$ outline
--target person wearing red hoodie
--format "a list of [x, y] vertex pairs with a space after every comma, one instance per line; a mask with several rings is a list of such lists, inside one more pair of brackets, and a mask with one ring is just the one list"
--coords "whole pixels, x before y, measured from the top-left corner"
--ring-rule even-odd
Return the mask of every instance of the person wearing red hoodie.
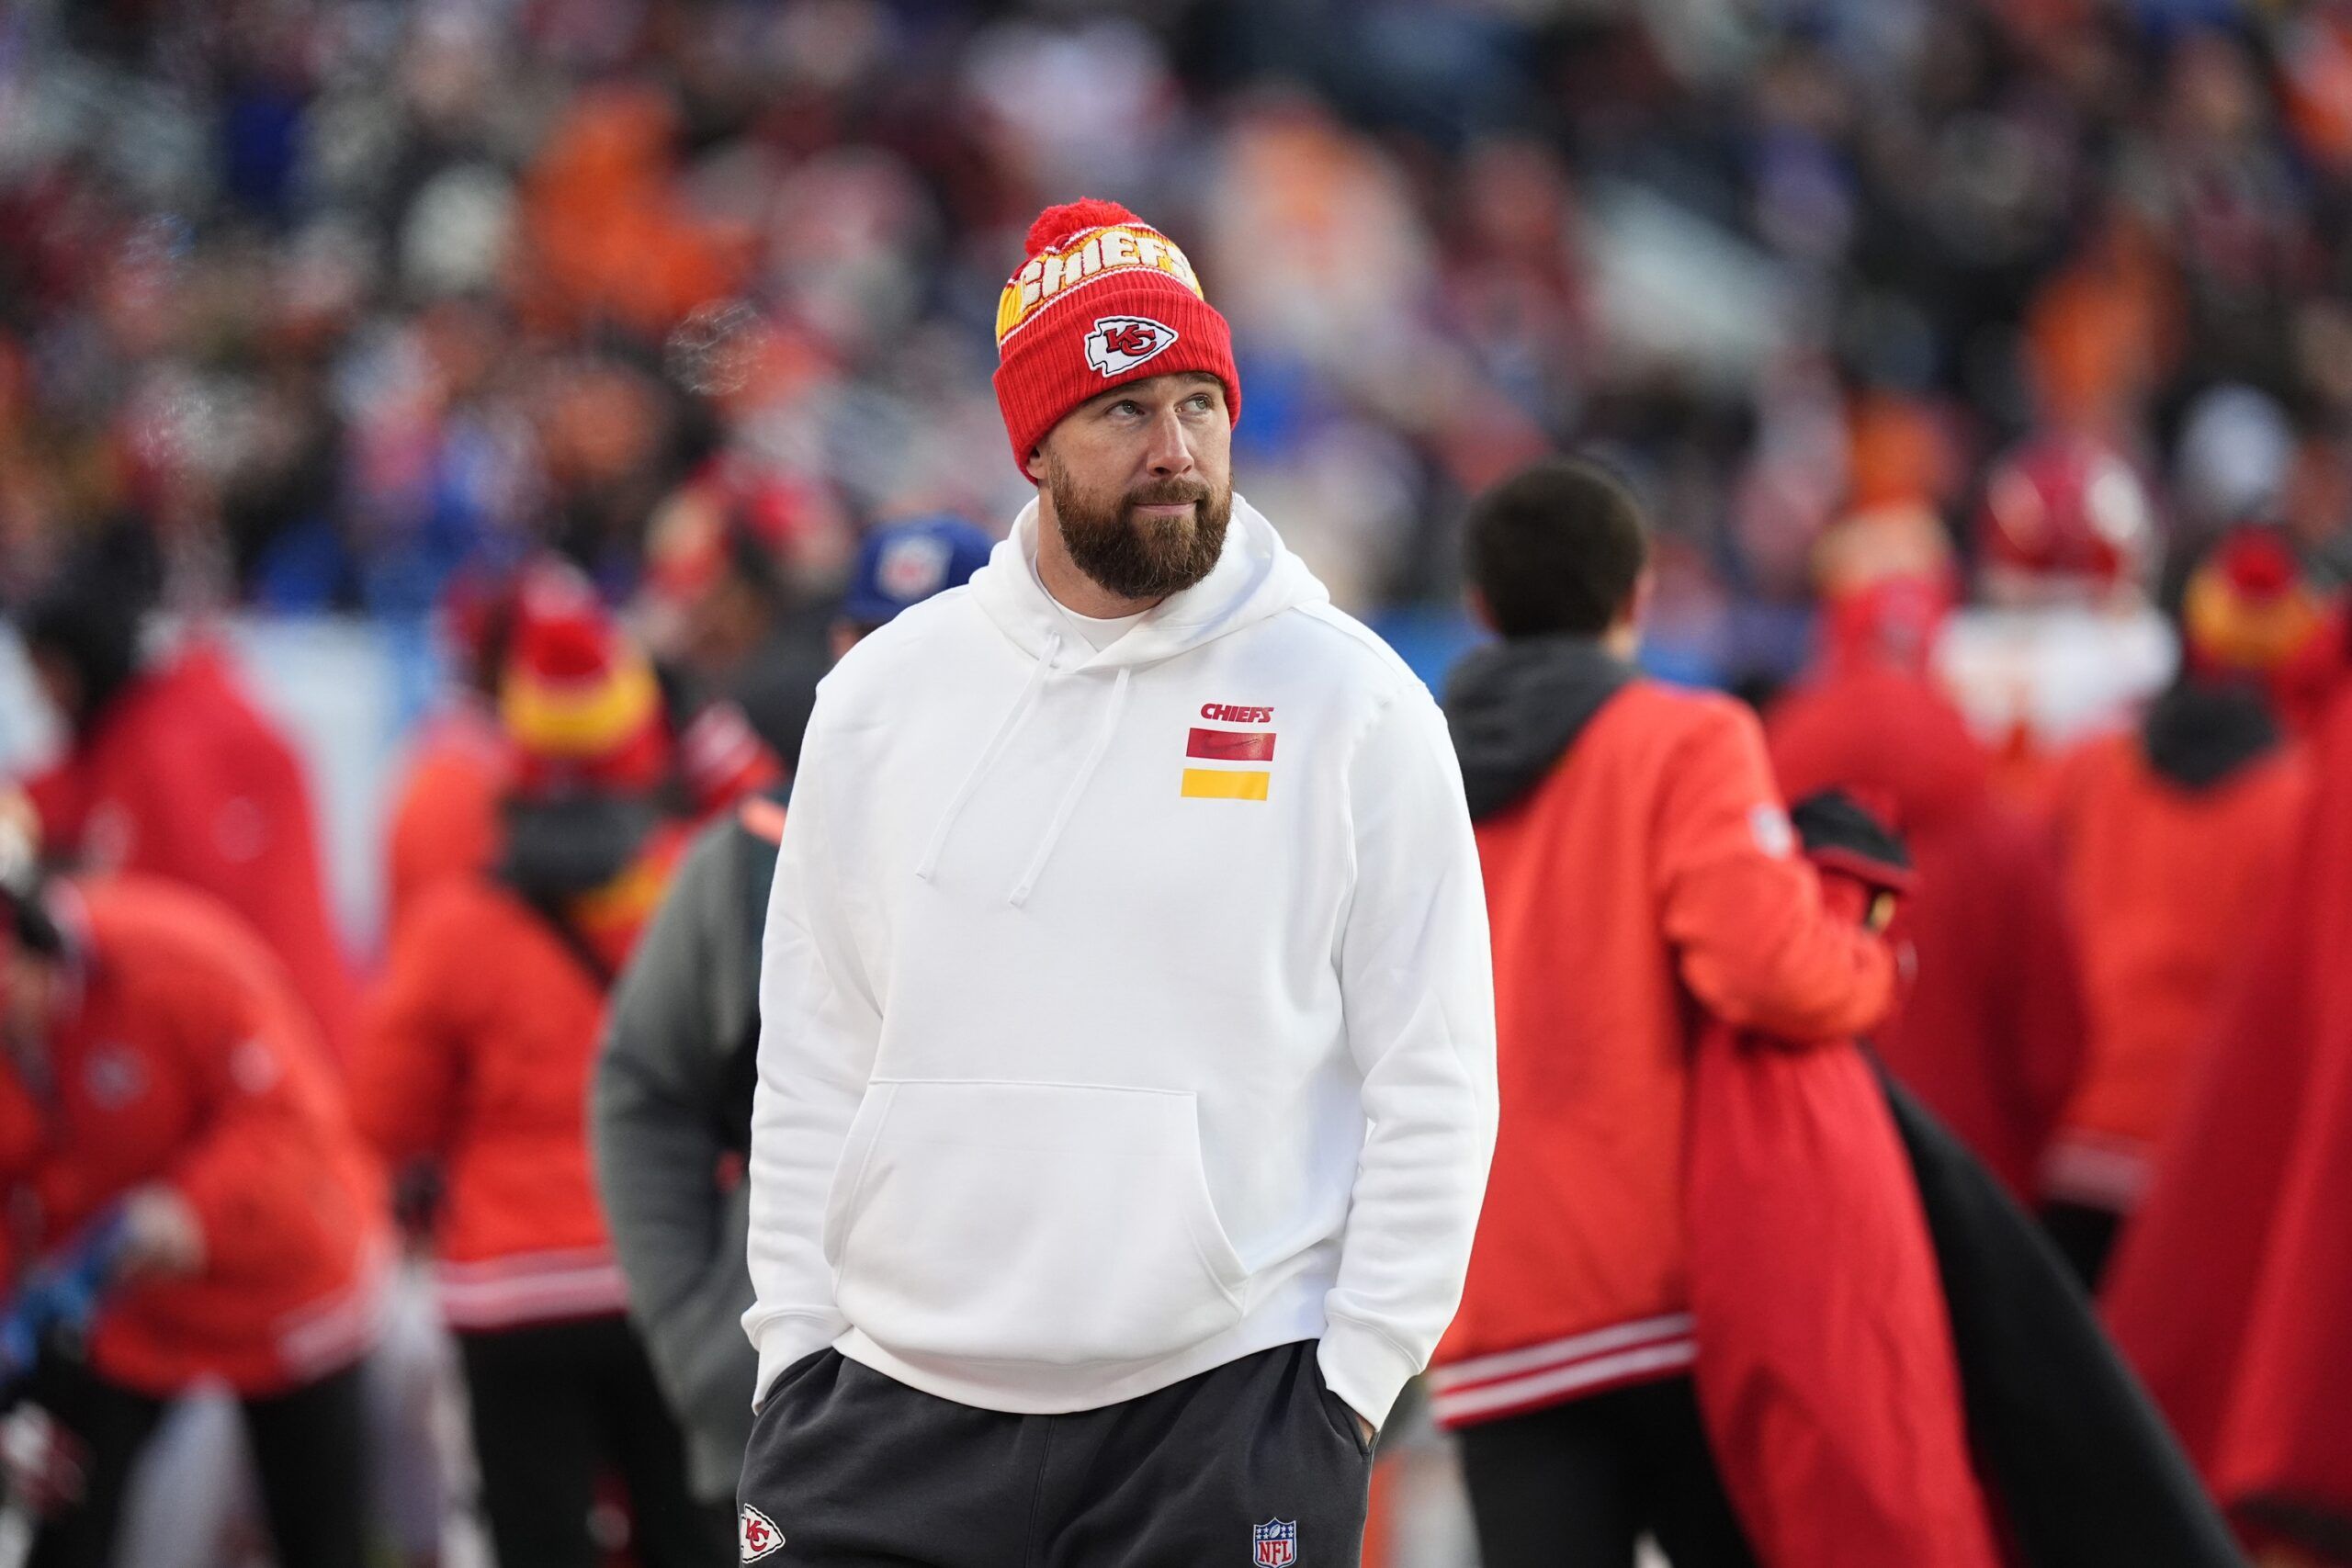
[[[476, 879], [494, 870], [502, 847], [501, 808], [519, 768], [514, 744], [499, 717], [497, 699], [523, 574], [486, 572], [458, 580], [445, 600], [444, 614], [462, 678], [447, 705], [423, 725], [394, 797], [384, 847], [390, 927], [395, 931], [429, 889], [444, 881]], [[665, 674], [662, 682], [683, 795], [704, 821], [725, 815], [738, 799], [782, 782], [785, 770], [780, 753], [763, 739], [740, 704], [727, 696], [696, 696], [688, 679]]]
[[2288, 739], [2269, 686], [2319, 637], [2326, 617], [2290, 547], [2275, 532], [2245, 528], [2224, 536], [2186, 577], [2179, 605], [2185, 666], [2134, 728], [2095, 739], [2061, 761], [2052, 795], [2068, 887], [2079, 917], [2090, 1025], [2087, 1069], [2064, 1110], [2043, 1171], [2046, 1221], [2086, 1283], [2096, 1288], [2117, 1235], [2138, 1203], [2181, 1102], [2193, 1048], [2210, 1027], [2224, 985], [2246, 956], [2247, 936], [2277, 897], [2311, 780], [2304, 753]]
[[337, 1060], [345, 1049], [356, 987], [325, 898], [315, 814], [302, 768], [288, 741], [243, 693], [225, 649], [201, 635], [160, 659], [141, 657], [142, 596], [127, 588], [118, 573], [86, 561], [71, 569], [30, 606], [22, 631], [37, 676], [69, 729], [66, 755], [25, 785], [40, 815], [45, 850], [95, 873], [132, 872], [164, 877], [217, 897], [243, 917], [277, 955]]
[[276, 961], [234, 915], [205, 897], [149, 877], [42, 883], [33, 870], [28, 834], [0, 826], [0, 1171], [15, 1258], [75, 1262], [98, 1283], [95, 1312], [78, 1337], [42, 1344], [25, 1393], [65, 1429], [80, 1476], [78, 1491], [41, 1522], [28, 1561], [41, 1568], [110, 1562], [131, 1468], [173, 1399], [203, 1382], [224, 1383], [241, 1403], [279, 1562], [332, 1568], [359, 1568], [368, 1515], [360, 1360], [373, 1338], [387, 1240], [380, 1173], [354, 1132], [313, 1023]]
[[1468, 657], [1448, 683], [1446, 707], [1476, 827], [1493, 936], [1502, 1110], [1499, 1136], [1460, 1310], [1434, 1359], [1432, 1408], [1458, 1438], [1483, 1559], [1491, 1567], [1631, 1564], [1638, 1534], [1654, 1531], [1679, 1568], [1753, 1562], [1708, 1450], [1688, 1374], [1695, 1358], [1683, 1190], [1693, 1045], [1705, 1018], [1799, 1042], [1849, 1036], [1878, 1021], [1894, 994], [1894, 959], [1884, 942], [1826, 908], [1816, 874], [1801, 857], [1753, 716], [1730, 699], [1645, 680], [1632, 668], [1648, 544], [1636, 502], [1615, 479], [1582, 461], [1548, 460], [1509, 479], [1475, 503], [1468, 522], [1468, 564], [1479, 615], [1502, 638]]
[[2222, 988], [2222, 1000], [2190, 1066], [2182, 1101], [2145, 1198], [2121, 1238], [2101, 1300], [2110, 1327], [2236, 1526], [2258, 1546], [2289, 1545], [2324, 1562], [2352, 1562], [2352, 1358], [2346, 1355], [2345, 1325], [2352, 1310], [2352, 1251], [2346, 1248], [2344, 1217], [2352, 1201], [2352, 991], [2343, 956], [2352, 946], [2352, 690], [2339, 622], [2331, 658], [2339, 671], [2336, 690], [2310, 735], [2312, 784], [2267, 915], [2247, 932], [2249, 960]]
[[367, 1004], [351, 1074], [360, 1127], [394, 1166], [437, 1165], [445, 1193], [434, 1231], [442, 1314], [458, 1338], [489, 1527], [502, 1568], [586, 1568], [597, 1559], [587, 1519], [601, 1470], [616, 1467], [629, 1492], [638, 1560], [654, 1568], [707, 1562], [725, 1551], [729, 1517], [688, 1495], [683, 1441], [626, 1312], [625, 1285], [591, 1177], [585, 1105], [609, 987], [660, 898], [694, 823], [670, 803], [676, 763], [655, 674], [574, 570], [548, 561], [526, 570], [498, 703], [517, 761], [494, 871], [427, 887], [396, 930], [386, 975]]
[[1887, 934], [1916, 955], [1916, 972], [1899, 1011], [1871, 1036], [1883, 1061], [2026, 1203], [2033, 1200], [2044, 1148], [2080, 1074], [2085, 1033], [2075, 948], [2052, 845], [2036, 824], [1995, 788], [1993, 762], [1925, 664], [1949, 597], [1939, 581], [1905, 574], [1843, 585], [1826, 608], [1829, 635], [1816, 668], [1770, 705], [1765, 727], [1780, 786], [1793, 799], [1837, 788], [1871, 804], [1902, 834], [1913, 858], [1917, 886]]
[[514, 752], [496, 715], [496, 694], [512, 629], [515, 580], [512, 573], [483, 570], [458, 575], [442, 597], [442, 619], [457, 679], [443, 704], [419, 726], [389, 811], [384, 850], [388, 931], [395, 932], [426, 891], [445, 881], [476, 878], [493, 868], [497, 857], [499, 804], [512, 781]]

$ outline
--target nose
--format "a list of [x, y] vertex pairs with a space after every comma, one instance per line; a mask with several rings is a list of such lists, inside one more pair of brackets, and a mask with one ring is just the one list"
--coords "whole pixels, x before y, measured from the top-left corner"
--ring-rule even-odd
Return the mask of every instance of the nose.
[[1190, 473], [1195, 468], [1188, 434], [1173, 406], [1161, 410], [1151, 425], [1146, 458], [1150, 474], [1155, 478], [1177, 477]]

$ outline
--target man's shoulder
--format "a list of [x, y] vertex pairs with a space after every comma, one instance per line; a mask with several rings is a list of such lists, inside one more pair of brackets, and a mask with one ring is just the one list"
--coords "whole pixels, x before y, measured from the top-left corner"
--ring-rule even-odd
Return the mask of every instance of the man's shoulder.
[[1736, 698], [1718, 691], [1685, 686], [1647, 675], [1639, 675], [1623, 685], [1603, 714], [1613, 720], [1605, 732], [1652, 744], [1677, 747], [1699, 738], [1752, 733], [1761, 747], [1762, 723], [1753, 710]]
[[1273, 630], [1297, 637], [1300, 649], [1329, 671], [1336, 683], [1366, 692], [1381, 700], [1405, 694], [1432, 702], [1427, 687], [1398, 654], [1369, 626], [1326, 601], [1319, 600], [1294, 606], [1267, 623]]
[[912, 670], [924, 666], [935, 671], [943, 659], [951, 656], [951, 645], [975, 631], [978, 614], [967, 586], [957, 586], [908, 608], [853, 645], [818, 684], [820, 716], [828, 706], [840, 710], [847, 698], [865, 705], [905, 690]]

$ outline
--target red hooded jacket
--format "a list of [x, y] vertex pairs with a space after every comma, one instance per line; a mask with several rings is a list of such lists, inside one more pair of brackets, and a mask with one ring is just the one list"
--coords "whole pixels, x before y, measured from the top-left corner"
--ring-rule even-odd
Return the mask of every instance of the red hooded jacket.
[[2345, 1355], [2344, 1324], [2352, 1320], [2352, 1251], [2344, 1245], [2344, 1215], [2352, 1209], [2352, 989], [2343, 961], [2352, 947], [2352, 689], [2340, 692], [2313, 739], [2314, 789], [2300, 821], [2272, 915], [2255, 933], [2254, 959], [2231, 986], [2217, 1024], [2192, 1069], [2191, 1089], [2150, 1190], [2112, 1268], [2104, 1303], [2112, 1328], [2236, 1522], [2338, 1553], [2352, 1538], [2352, 1359]]
[[393, 1167], [429, 1157], [442, 1169], [445, 1193], [435, 1236], [443, 1315], [457, 1329], [492, 1329], [622, 1311], [625, 1286], [593, 1182], [586, 1123], [590, 1078], [604, 1025], [606, 987], [660, 897], [686, 838], [683, 825], [661, 827], [607, 886], [572, 904], [570, 936], [515, 890], [488, 876], [446, 879], [422, 892], [396, 932], [386, 973], [367, 1004], [351, 1066], [353, 1101], [362, 1131]]
[[1894, 991], [1894, 961], [1884, 944], [1825, 909], [1816, 875], [1799, 857], [1753, 716], [1732, 700], [1636, 678], [1589, 643], [1543, 637], [1474, 654], [1450, 684], [1446, 702], [1477, 833], [1492, 931], [1502, 1110], [1497, 1147], [1461, 1308], [1435, 1357], [1434, 1411], [1449, 1426], [1498, 1417], [1688, 1369], [1694, 1355], [1684, 1222], [1685, 1134], [1692, 1046], [1704, 1013], [1801, 1041], [1853, 1034], [1883, 1015]]
[[1917, 887], [1888, 935], [1916, 953], [1917, 974], [1897, 1015], [1871, 1035], [1886, 1065], [2022, 1199], [2034, 1195], [2044, 1150], [2080, 1074], [2086, 1033], [2075, 947], [2052, 849], [2044, 833], [1995, 794], [1988, 761], [1955, 706], [1930, 680], [1884, 663], [1836, 661], [1781, 698], [1768, 713], [1767, 730], [1781, 786], [1792, 798], [1839, 788], [1888, 815], [1910, 849]]
[[105, 1379], [164, 1397], [213, 1376], [247, 1396], [274, 1394], [349, 1364], [373, 1337], [378, 1275], [390, 1249], [380, 1175], [356, 1138], [312, 1024], [278, 964], [241, 921], [209, 899], [153, 879], [121, 876], [56, 887], [51, 897], [74, 953], [68, 994], [51, 1026], [40, 1089], [17, 1067], [0, 1067], [0, 1175], [39, 1216], [16, 1249], [23, 1257], [55, 1247], [134, 1187], [167, 1182], [193, 1207], [204, 1237], [204, 1264], [192, 1278], [153, 1278], [124, 1286], [102, 1309], [89, 1343], [92, 1364]]
[[476, 879], [492, 869], [500, 841], [499, 802], [514, 775], [514, 748], [492, 713], [479, 702], [466, 702], [435, 716], [424, 725], [400, 783], [390, 813], [386, 849], [388, 928], [395, 933], [428, 890], [447, 881]]
[[200, 641], [134, 680], [110, 702], [64, 760], [26, 786], [40, 817], [44, 845], [100, 873], [124, 871], [160, 876], [209, 894], [243, 916], [281, 961], [337, 1060], [344, 1049], [356, 1000], [353, 978], [329, 914], [321, 866], [316, 820], [300, 765], [286, 740], [243, 695], [221, 649]]
[[2056, 822], [2083, 956], [2089, 1045], [2086, 1072], [2064, 1111], [2042, 1175], [2049, 1195], [2124, 1214], [2134, 1209], [2181, 1102], [2193, 1048], [2211, 1027], [2222, 986], [2248, 954], [2248, 933], [2276, 900], [2311, 784], [2301, 750], [2276, 740], [2211, 762], [2210, 778], [2165, 742], [2193, 719], [2202, 694], [2185, 687], [2159, 701], [2147, 730], [2110, 735], [2086, 743], [2060, 764], [2054, 795]]

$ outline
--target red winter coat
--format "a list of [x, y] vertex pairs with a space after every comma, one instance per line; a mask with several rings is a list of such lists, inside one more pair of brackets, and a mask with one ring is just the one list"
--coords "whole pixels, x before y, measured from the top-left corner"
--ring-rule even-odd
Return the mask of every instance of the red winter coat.
[[1834, 787], [1845, 790], [1892, 818], [1912, 853], [1917, 887], [1888, 935], [1916, 953], [1917, 975], [1897, 1015], [1871, 1035], [1886, 1065], [2023, 1200], [2035, 1196], [2043, 1153], [2080, 1074], [2086, 1033], [2074, 940], [2052, 849], [2043, 832], [1995, 793], [1985, 755], [1949, 698], [1930, 680], [1893, 668], [1859, 662], [1831, 666], [1779, 699], [1767, 716], [1767, 729], [1781, 786], [1792, 799]]
[[2044, 1189], [2053, 1197], [2127, 1213], [2136, 1207], [2154, 1156], [2182, 1101], [2191, 1054], [2211, 1025], [2221, 987], [2247, 954], [2248, 934], [2278, 899], [2294, 832], [2309, 792], [2308, 768], [2299, 748], [2274, 749], [2200, 789], [2159, 773], [2137, 731], [2091, 740], [2062, 762], [2055, 784], [2056, 821], [2083, 958], [2089, 1047], [2086, 1069], [2065, 1110], [2044, 1171]]
[[2314, 792], [2301, 819], [2278, 901], [2196, 1066], [2182, 1119], [2109, 1275], [2105, 1303], [2113, 1331], [2236, 1520], [2313, 1543], [2352, 1539], [2352, 1358], [2346, 1355], [2346, 1324], [2352, 1321], [2352, 1249], [2345, 1246], [2345, 1215], [2352, 1211], [2352, 984], [2344, 959], [2352, 950], [2352, 690], [2338, 696], [2313, 739]]
[[356, 1002], [353, 978], [329, 915], [321, 867], [316, 821], [301, 768], [287, 741], [243, 694], [222, 649], [200, 641], [136, 679], [111, 701], [62, 761], [27, 787], [40, 814], [45, 846], [97, 872], [125, 871], [161, 876], [218, 897], [244, 919], [277, 955], [337, 1059], [344, 1048]]
[[1611, 694], [1561, 754], [1532, 759], [1541, 781], [1500, 810], [1480, 813], [1485, 766], [1468, 736], [1510, 725], [1518, 707], [1540, 738], [1545, 704], [1515, 696], [1510, 660], [1539, 656], [1507, 645], [1455, 680], [1446, 700], [1472, 796], [1492, 931], [1502, 1108], [1498, 1142], [1461, 1308], [1435, 1357], [1433, 1411], [1447, 1425], [1493, 1418], [1687, 1369], [1693, 1355], [1684, 1220], [1686, 1100], [1700, 1010], [1797, 1039], [1832, 1038], [1867, 1027], [1883, 1013], [1894, 989], [1893, 960], [1883, 944], [1823, 909], [1817, 879], [1795, 850], [1754, 717], [1731, 700], [1636, 678]]
[[491, 872], [498, 851], [500, 798], [512, 783], [514, 770], [513, 747], [494, 716], [481, 703], [468, 703], [436, 716], [425, 725], [401, 779], [390, 814], [386, 850], [388, 928], [395, 932], [427, 891], [445, 881], [475, 879]]
[[574, 915], [604, 974], [517, 894], [487, 878], [446, 880], [424, 892], [396, 932], [386, 972], [368, 1004], [351, 1066], [352, 1097], [361, 1128], [390, 1164], [435, 1159], [444, 1177], [435, 1242], [443, 1315], [457, 1329], [489, 1329], [618, 1312], [626, 1305], [625, 1286], [594, 1186], [586, 1126], [590, 1077], [603, 1029], [606, 983], [661, 895], [684, 834], [666, 828], [628, 872]]
[[276, 960], [238, 919], [210, 900], [156, 880], [121, 876], [56, 888], [55, 906], [76, 954], [74, 980], [47, 1035], [47, 1094], [34, 1093], [14, 1069], [0, 1068], [0, 1177], [18, 1196], [11, 1210], [38, 1216], [16, 1248], [20, 1258], [55, 1247], [134, 1187], [167, 1182], [193, 1207], [204, 1236], [202, 1271], [187, 1279], [151, 1279], [125, 1286], [104, 1304], [90, 1341], [91, 1362], [104, 1379], [166, 1397], [205, 1378], [220, 1378], [243, 1395], [267, 1395], [318, 1378], [354, 1360], [373, 1335], [378, 1276], [389, 1248], [381, 1178], [356, 1135], [311, 1021]]

